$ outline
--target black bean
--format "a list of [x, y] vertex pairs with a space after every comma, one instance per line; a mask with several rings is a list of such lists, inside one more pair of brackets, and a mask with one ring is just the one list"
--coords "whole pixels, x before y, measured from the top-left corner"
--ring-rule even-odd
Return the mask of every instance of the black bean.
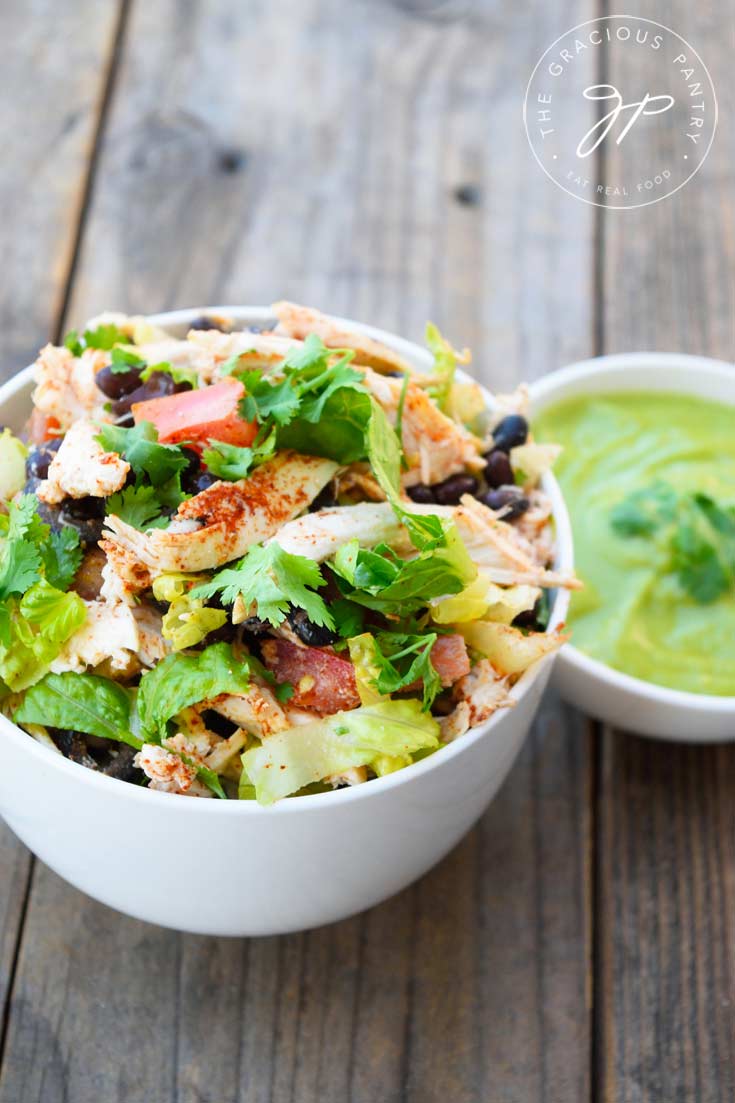
[[213, 709], [202, 710], [201, 718], [209, 730], [224, 738], [228, 738], [237, 730], [238, 725]]
[[98, 388], [109, 398], [117, 400], [134, 391], [140, 386], [140, 377], [144, 364], [137, 367], [129, 367], [126, 371], [118, 372], [113, 371], [112, 366], [108, 365], [100, 369], [95, 376], [95, 382]]
[[302, 642], [309, 646], [322, 647], [335, 643], [339, 637], [337, 633], [325, 626], [320, 626], [311, 621], [303, 609], [292, 609], [287, 618], [294, 632]]
[[450, 477], [432, 487], [436, 502], [442, 505], [457, 505], [464, 494], [476, 494], [478, 487], [478, 481], [474, 476], [467, 474], [457, 474]]
[[47, 478], [49, 466], [60, 446], [62, 438], [55, 438], [41, 445], [35, 447], [30, 451], [26, 460], [26, 474], [27, 478], [43, 479]]
[[514, 483], [514, 474], [507, 453], [499, 449], [495, 449], [486, 454], [485, 478], [489, 487], [494, 488]]
[[434, 490], [430, 487], [420, 483], [407, 488], [407, 494], [414, 502], [424, 504], [435, 504], [437, 500], [434, 494]]
[[520, 446], [526, 442], [529, 428], [528, 423], [522, 415], [507, 415], [493, 429], [493, 440], [496, 448], [508, 452], [514, 447]]
[[495, 511], [502, 509], [506, 510], [502, 518], [506, 521], [516, 519], [528, 510], [530, 503], [518, 486], [504, 486], [497, 489], [490, 490], [478, 496], [479, 501]]
[[134, 759], [137, 751], [128, 745], [122, 744], [114, 750], [108, 750], [109, 762], [99, 767], [100, 771], [108, 776], [123, 781], [140, 784], [144, 778], [143, 771], [134, 766]]
[[[191, 384], [187, 382], [175, 383], [173, 378], [168, 372], [152, 372], [147, 381], [143, 383], [130, 393], [111, 403], [111, 411], [117, 419], [129, 414], [133, 404], [155, 398], [164, 397], [191, 389]], [[122, 423], [118, 419], [118, 424]]]
[[309, 508], [309, 512], [315, 512], [324, 509], [328, 509], [336, 507], [338, 503], [334, 494], [333, 485], [329, 482], [313, 500]]
[[66, 498], [59, 505], [58, 520], [60, 524], [75, 528], [79, 534], [80, 542], [83, 548], [97, 544], [101, 536], [105, 513], [105, 499], [90, 496], [78, 499]]
[[189, 328], [193, 330], [216, 330], [227, 333], [231, 331], [231, 326], [226, 320], [205, 315], [201, 315], [193, 320], [190, 324]]
[[242, 622], [241, 626], [244, 631], [256, 637], [262, 636], [270, 631], [271, 627], [270, 623], [261, 619], [256, 616], [252, 616], [247, 618]]
[[192, 495], [196, 495], [207, 489], [218, 481], [218, 477], [204, 468], [200, 468], [199, 470], [190, 474], [187, 473], [182, 479], [181, 485], [185, 493]]

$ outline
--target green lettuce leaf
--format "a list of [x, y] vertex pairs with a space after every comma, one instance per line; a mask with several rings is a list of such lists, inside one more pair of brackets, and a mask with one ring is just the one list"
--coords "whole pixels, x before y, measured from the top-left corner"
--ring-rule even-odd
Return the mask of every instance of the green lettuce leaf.
[[141, 678], [138, 696], [138, 710], [142, 733], [145, 737], [159, 742], [167, 736], [167, 723], [186, 707], [224, 693], [247, 693], [250, 686], [250, 674], [247, 657], [236, 657], [231, 646], [225, 643], [217, 643], [194, 655], [179, 653], [168, 656]]
[[257, 747], [247, 750], [242, 756], [245, 793], [248, 782], [254, 787], [257, 799], [261, 804], [267, 805], [333, 775], [355, 766], [381, 767], [386, 757], [407, 759], [417, 752], [435, 750], [439, 745], [439, 726], [435, 719], [422, 711], [418, 700], [380, 702], [319, 720], [274, 734]]
[[71, 730], [125, 743], [139, 750], [143, 742], [131, 732], [131, 698], [130, 693], [113, 681], [93, 674], [67, 672], [60, 674], [47, 674], [43, 679], [26, 691], [23, 701], [12, 717], [16, 723], [29, 723]]

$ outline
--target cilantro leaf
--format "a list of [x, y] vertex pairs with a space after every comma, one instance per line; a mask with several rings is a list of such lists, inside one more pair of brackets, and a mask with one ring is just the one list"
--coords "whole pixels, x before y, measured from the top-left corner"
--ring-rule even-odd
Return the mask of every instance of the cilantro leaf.
[[643, 536], [650, 535], [663, 525], [675, 520], [677, 513], [677, 497], [673, 488], [663, 481], [657, 481], [648, 486], [634, 491], [615, 506], [611, 512], [610, 522], [613, 529], [619, 536]]
[[722, 595], [729, 587], [729, 576], [713, 545], [703, 538], [694, 526], [682, 523], [676, 531], [672, 540], [673, 564], [680, 585], [698, 603], [709, 604]]
[[434, 598], [461, 592], [465, 585], [464, 576], [444, 557], [430, 550], [411, 560], [402, 560], [385, 545], [379, 545], [373, 549], [362, 549], [355, 539], [342, 546], [337, 552], [332, 565], [341, 592], [353, 602], [384, 614], [404, 616], [422, 609]]
[[276, 430], [272, 430], [263, 441], [254, 443], [252, 447], [241, 447], [212, 439], [209, 442], [210, 447], [203, 451], [202, 460], [211, 473], [222, 479], [233, 481], [246, 478], [252, 468], [264, 462], [273, 456], [276, 444]]
[[246, 389], [246, 394], [240, 404], [241, 415], [247, 420], [257, 420], [264, 424], [269, 420], [280, 426], [288, 424], [296, 414], [300, 404], [299, 396], [288, 378], [276, 383], [270, 383], [258, 368], [238, 374]]
[[85, 329], [83, 337], [85, 347], [109, 351], [117, 344], [130, 344], [130, 338], [128, 334], [112, 323], [100, 325], [93, 330]]
[[156, 486], [137, 483], [113, 494], [107, 499], [106, 510], [108, 514], [116, 516], [139, 531], [143, 531], [168, 524], [170, 516], [161, 516], [161, 505]]
[[210, 582], [198, 585], [190, 593], [193, 598], [210, 598], [218, 593], [223, 604], [233, 604], [239, 598], [246, 609], [254, 605], [258, 617], [276, 626], [284, 620], [291, 606], [304, 609], [309, 619], [318, 625], [334, 629], [335, 623], [323, 599], [313, 591], [326, 584], [317, 563], [305, 557], [285, 552], [276, 542], [265, 546], [255, 545], [232, 567], [227, 567], [216, 573]]
[[423, 711], [428, 711], [442, 688], [441, 679], [431, 661], [431, 651], [438, 637], [436, 633], [418, 635], [384, 632], [375, 637], [374, 658], [380, 670], [374, 685], [380, 694], [387, 696], [399, 691], [409, 689], [419, 682], [423, 683]]
[[130, 428], [104, 424], [99, 427], [100, 431], [96, 439], [106, 451], [116, 452], [127, 460], [137, 475], [146, 475], [154, 486], [160, 486], [181, 473], [188, 464], [188, 459], [178, 445], [163, 445], [158, 443], [158, 435], [153, 423], [143, 421]]
[[76, 329], [71, 329], [65, 336], [63, 340], [64, 346], [76, 357], [80, 357], [84, 349], [84, 344], [82, 340], [80, 340], [78, 332]]
[[365, 432], [370, 417], [372, 405], [370, 396], [365, 392], [350, 388], [341, 388], [330, 394], [324, 405], [320, 422], [316, 424], [299, 417], [278, 431], [278, 448], [290, 448], [306, 454], [322, 456], [346, 464], [363, 459], [366, 455]]
[[247, 391], [239, 406], [242, 417], [278, 428], [278, 446], [349, 463], [365, 457], [365, 433], [372, 407], [370, 397], [364, 386], [361, 373], [349, 365], [355, 354], [352, 350], [327, 348], [318, 336], [310, 333], [302, 345], [291, 350], [278, 370], [283, 377], [274, 382], [258, 369], [236, 373]]
[[164, 373], [170, 375], [176, 384], [185, 383], [190, 385], [191, 389], [199, 389], [199, 377], [195, 368], [183, 365], [174, 365], [167, 361], [163, 361], [158, 363], [146, 366], [141, 373], [140, 377], [143, 382], [147, 382], [153, 373]]
[[130, 367], [140, 367], [144, 365], [145, 361], [135, 353], [123, 348], [115, 347], [111, 353], [111, 370], [113, 374], [122, 374], [127, 372]]
[[[8, 502], [8, 518], [5, 540], [0, 557], [0, 601], [13, 594], [22, 594], [41, 577], [40, 573], [42, 562], [41, 554], [33, 540], [33, 530], [40, 522], [36, 514], [37, 499], [34, 495], [23, 494], [15, 501]], [[48, 534], [48, 526], [43, 527]]]
[[77, 530], [69, 526], [65, 526], [59, 531], [51, 531], [41, 550], [43, 561], [45, 578], [53, 586], [60, 590], [65, 591], [69, 588], [80, 565], [83, 557], [83, 552], [80, 546], [79, 534]]

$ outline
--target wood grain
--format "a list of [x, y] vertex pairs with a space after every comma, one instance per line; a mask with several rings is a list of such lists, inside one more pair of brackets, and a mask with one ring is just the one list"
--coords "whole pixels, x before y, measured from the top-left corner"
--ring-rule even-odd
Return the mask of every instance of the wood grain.
[[[599, 945], [598, 1096], [609, 1103], [648, 1101], [723, 1103], [735, 1094], [735, 958], [733, 942], [735, 865], [733, 807], [735, 749], [683, 747], [641, 740], [619, 732], [604, 732], [600, 800], [598, 941]], [[674, 197], [638, 211], [609, 212], [604, 219], [604, 350], [661, 349], [735, 358], [735, 236], [732, 219], [735, 190], [735, 133], [731, 125], [735, 103], [731, 66], [735, 34], [735, 13], [730, 5], [652, 4], [645, 14], [674, 28], [696, 48], [710, 69], [720, 102], [720, 129], [710, 154], [699, 174]], [[622, 86], [625, 73], [610, 74]]]
[[57, 328], [76, 241], [78, 223], [118, 20], [118, 0], [77, 0], [72, 4], [57, 5], [51, 0], [6, 0], [0, 8], [0, 36], [7, 45], [0, 68], [0, 126], [3, 136], [3, 170], [0, 174], [0, 207], [4, 216], [0, 224], [0, 324], [3, 334], [0, 379], [9, 376], [34, 359], [38, 349]]
[[[45, 0], [11, 0], [0, 7], [0, 37], [6, 45], [0, 70], [0, 130], [3, 135], [3, 168], [0, 174], [0, 258], [0, 328], [3, 333], [0, 382], [32, 361], [38, 348], [56, 331], [76, 238], [76, 228], [116, 25], [116, 4], [87, 2], [56, 6]], [[29, 856], [4, 825], [0, 823], [0, 1021], [4, 1021], [5, 1002], [13, 967], [30, 868]]]
[[[526, 144], [520, 113], [527, 76], [561, 21], [569, 26], [591, 14], [585, 3], [543, 4], [344, 4], [310, 1], [294, 7], [229, 1], [179, 3], [134, 4], [100, 157], [71, 299], [69, 324], [107, 306], [142, 311], [213, 301], [260, 302], [287, 295], [419, 337], [427, 317], [434, 317], [455, 341], [475, 345], [478, 375], [500, 388], [592, 351], [592, 303], [578, 288], [593, 281], [593, 214], [544, 182]], [[589, 750], [585, 728], [550, 699], [527, 750], [479, 828], [425, 881], [381, 907], [338, 926], [278, 940], [222, 941], [178, 936], [126, 920], [83, 898], [41, 867], [33, 881], [0, 1089], [2, 1103], [42, 1100], [238, 1101], [481, 1103], [587, 1099], [589, 1067]]]

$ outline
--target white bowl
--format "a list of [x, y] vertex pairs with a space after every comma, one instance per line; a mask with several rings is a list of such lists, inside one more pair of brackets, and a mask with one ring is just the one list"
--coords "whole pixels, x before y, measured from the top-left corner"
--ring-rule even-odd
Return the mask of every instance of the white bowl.
[[[698, 694], [658, 686], [620, 672], [584, 654], [572, 644], [566, 644], [560, 653], [555, 671], [555, 683], [564, 697], [586, 712], [613, 725], [649, 736], [685, 742], [713, 742], [735, 740], [735, 697]], [[574, 364], [542, 378], [531, 386], [531, 417], [557, 402], [579, 395], [644, 390], [682, 393], [735, 406], [735, 366], [709, 358], [663, 353], [631, 353], [603, 357]]]
[[[300, 930], [340, 919], [380, 902], [422, 875], [451, 850], [486, 808], [508, 773], [524, 741], [550, 673], [554, 656], [547, 656], [519, 680], [512, 693], [517, 703], [430, 757], [396, 773], [354, 788], [287, 800], [267, 809], [250, 802], [187, 799], [148, 790], [94, 773], [43, 746], [0, 716], [0, 813], [25, 844], [62, 877], [91, 896], [130, 915], [180, 930], [219, 935], [261, 935]], [[30, 412], [31, 370], [26, 369], [0, 389], [0, 422], [19, 428]], [[152, 320], [176, 332], [202, 313], [225, 313], [245, 324], [257, 324], [269, 316], [264, 308], [219, 308], [186, 310], [155, 316]], [[543, 486], [552, 499], [557, 533], [557, 567], [572, 568], [571, 531], [557, 483], [548, 477]], [[344, 322], [393, 346], [420, 368], [429, 367], [426, 351], [379, 330]], [[568, 606], [567, 592], [556, 593], [549, 627], [563, 622]]]

